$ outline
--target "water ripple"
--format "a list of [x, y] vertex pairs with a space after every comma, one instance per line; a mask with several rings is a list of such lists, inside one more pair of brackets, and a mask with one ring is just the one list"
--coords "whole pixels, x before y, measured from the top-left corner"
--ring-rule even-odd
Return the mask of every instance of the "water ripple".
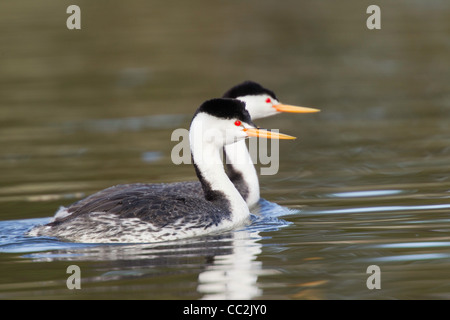
[[338, 214], [361, 213], [365, 213], [388, 212], [414, 211], [427, 210], [433, 210], [450, 209], [450, 204], [434, 204], [430, 205], [405, 206], [386, 206], [364, 207], [351, 208], [335, 209], [326, 210], [310, 211], [305, 211], [305, 213], [312, 214]]
[[330, 196], [334, 197], [345, 198], [349, 198], [368, 197], [377, 197], [381, 196], [394, 195], [404, 193], [404, 191], [402, 190], [369, 190], [365, 191], [344, 192], [330, 194]]
[[445, 259], [450, 258], [450, 254], [446, 253], [425, 253], [423, 254], [411, 254], [401, 255], [389, 256], [374, 258], [370, 259], [370, 261], [377, 262], [390, 262], [411, 261], [430, 260]]
[[382, 244], [374, 246], [374, 247], [379, 248], [399, 249], [412, 248], [412, 249], [419, 248], [427, 248], [446, 247], [450, 247], [450, 242], [448, 241], [444, 241], [440, 242], [418, 242], [398, 243]]

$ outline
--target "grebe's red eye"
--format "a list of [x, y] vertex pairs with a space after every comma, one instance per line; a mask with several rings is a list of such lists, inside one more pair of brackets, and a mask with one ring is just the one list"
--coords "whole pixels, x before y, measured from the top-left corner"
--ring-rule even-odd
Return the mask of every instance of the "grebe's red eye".
[[268, 97], [265, 101], [266, 103], [270, 103], [271, 101], [270, 97], [269, 99]]
[[237, 120], [233, 123], [237, 126], [241, 126], [241, 121]]

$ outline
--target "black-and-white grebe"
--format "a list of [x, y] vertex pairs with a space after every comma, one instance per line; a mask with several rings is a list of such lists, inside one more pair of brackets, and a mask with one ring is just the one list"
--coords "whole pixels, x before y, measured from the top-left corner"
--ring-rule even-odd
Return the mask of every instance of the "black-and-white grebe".
[[[312, 113], [319, 112], [319, 109], [281, 104], [274, 92], [253, 81], [244, 81], [228, 90], [222, 97], [237, 99], [245, 102], [246, 108], [250, 115], [252, 120], [273, 116], [277, 114], [285, 112], [290, 113]], [[260, 198], [260, 188], [258, 175], [248, 149], [244, 140], [224, 146], [224, 153], [226, 157], [226, 171], [228, 176], [240, 193], [250, 208], [256, 205]], [[188, 193], [193, 196], [204, 197], [201, 185], [198, 181], [191, 181], [187, 182], [152, 185], [156, 188], [173, 191], [178, 191]]]
[[[232, 98], [244, 101], [246, 105], [246, 109], [249, 113], [252, 120], [268, 117], [284, 112], [293, 113], [312, 113], [320, 111], [319, 109], [287, 105], [280, 103], [274, 92], [253, 81], [244, 81], [228, 90], [222, 97], [225, 98]], [[244, 140], [224, 146], [224, 152], [226, 156], [226, 171], [228, 176], [240, 193], [250, 208], [257, 204], [260, 198], [260, 188], [258, 175]], [[204, 197], [203, 190], [200, 181], [185, 181], [187, 182], [166, 183], [146, 185], [141, 185], [142, 188], [146, 188], [159, 189], [160, 192], [182, 192], [186, 195], [193, 196]], [[116, 187], [124, 190], [135, 187], [134, 183], [133, 185], [121, 185]]]
[[[233, 87], [222, 96], [225, 98], [234, 98], [245, 102], [246, 108], [250, 115], [252, 120], [273, 116], [277, 114], [285, 112], [290, 113], [312, 113], [319, 112], [319, 109], [281, 104], [274, 92], [253, 81], [245, 81]], [[260, 189], [258, 175], [244, 140], [240, 140], [234, 144], [225, 145], [224, 149], [226, 157], [226, 163], [227, 173], [230, 179], [246, 201], [247, 205], [251, 208], [260, 200]]]
[[170, 190], [149, 184], [137, 184], [112, 187], [99, 192], [58, 211], [53, 220], [45, 225], [35, 227], [28, 232], [29, 236], [49, 236], [75, 242], [92, 243], [124, 243], [155, 242], [181, 239], [231, 229], [245, 223], [250, 215], [247, 204], [226, 174], [221, 159], [221, 152], [225, 145], [253, 136], [275, 139], [293, 139], [293, 137], [256, 128], [245, 108], [245, 103], [235, 99], [221, 98], [206, 101], [198, 108], [191, 122], [189, 135], [192, 158], [196, 173], [204, 193], [204, 197], [190, 196], [178, 190]]

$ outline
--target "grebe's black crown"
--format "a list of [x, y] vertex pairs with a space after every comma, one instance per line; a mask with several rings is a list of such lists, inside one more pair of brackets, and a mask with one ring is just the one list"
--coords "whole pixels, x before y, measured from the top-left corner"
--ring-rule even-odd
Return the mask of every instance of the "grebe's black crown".
[[194, 119], [199, 113], [205, 113], [212, 116], [222, 119], [237, 119], [248, 124], [253, 125], [251, 118], [248, 112], [245, 108], [245, 102], [236, 99], [224, 98], [216, 98], [204, 102], [197, 110], [194, 115]]
[[261, 86], [261, 85], [255, 82], [251, 81], [245, 81], [233, 87], [229, 90], [222, 96], [225, 98], [235, 98], [242, 97], [250, 95], [257, 95], [266, 94], [270, 96], [274, 99], [278, 100], [274, 92]]

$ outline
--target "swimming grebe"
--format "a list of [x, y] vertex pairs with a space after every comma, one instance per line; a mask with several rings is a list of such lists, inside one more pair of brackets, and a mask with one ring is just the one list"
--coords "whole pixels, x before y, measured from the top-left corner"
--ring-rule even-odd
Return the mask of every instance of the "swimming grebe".
[[279, 139], [294, 139], [293, 137], [255, 128], [245, 107], [245, 103], [235, 99], [221, 98], [207, 101], [200, 106], [192, 119], [189, 133], [191, 152], [194, 167], [204, 193], [204, 198], [186, 195], [181, 192], [162, 189], [150, 184], [135, 184], [112, 187], [99, 192], [79, 201], [57, 213], [53, 221], [43, 226], [37, 226], [27, 234], [31, 236], [49, 236], [75, 242], [92, 243], [122, 243], [155, 242], [181, 239], [231, 229], [245, 223], [250, 215], [248, 206], [226, 174], [222, 163], [220, 154], [224, 146], [251, 136]]
[[[280, 104], [274, 92], [253, 81], [245, 81], [228, 90], [222, 97], [238, 99], [245, 102], [247, 111], [248, 111], [252, 120], [268, 117], [284, 112], [295, 113], [312, 113], [321, 111], [317, 109]], [[260, 189], [258, 175], [244, 140], [232, 144], [226, 145], [224, 149], [226, 157], [226, 171], [228, 176], [240, 193], [250, 208], [257, 204], [260, 198]], [[193, 196], [204, 197], [202, 187], [199, 181], [188, 181], [182, 182], [148, 185], [147, 188], [159, 189], [165, 192], [182, 192], [187, 195]], [[122, 185], [121, 187], [125, 189], [130, 187], [130, 185]]]
[[[319, 112], [319, 109], [287, 105], [280, 103], [274, 92], [253, 81], [245, 81], [233, 87], [222, 96], [225, 98], [234, 98], [245, 102], [246, 108], [250, 115], [252, 120], [268, 117], [284, 112], [293, 113], [312, 113]], [[246, 201], [248, 207], [253, 207], [260, 200], [260, 189], [258, 175], [244, 140], [240, 140], [234, 144], [225, 145], [224, 149], [226, 157], [226, 163], [227, 173], [230, 179]]]

